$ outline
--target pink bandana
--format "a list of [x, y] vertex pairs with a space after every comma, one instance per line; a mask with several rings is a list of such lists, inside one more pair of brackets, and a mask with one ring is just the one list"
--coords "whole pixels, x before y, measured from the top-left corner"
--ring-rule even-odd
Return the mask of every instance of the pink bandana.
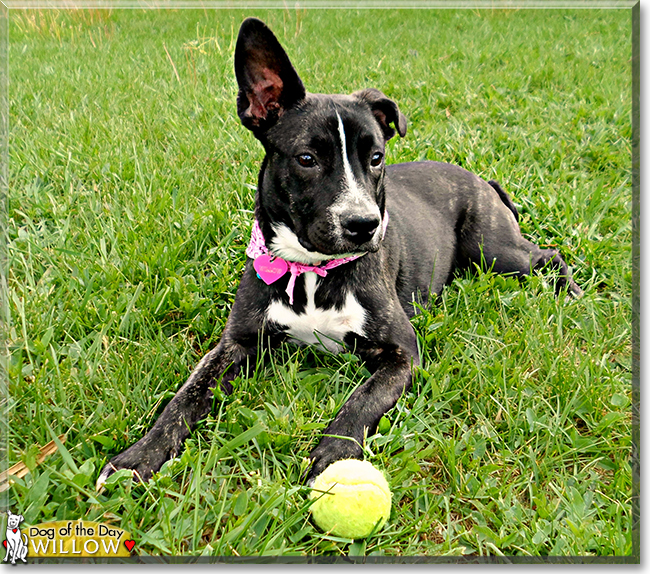
[[[343, 258], [329, 260], [323, 264], [315, 266], [286, 260], [272, 255], [266, 246], [265, 241], [257, 220], [255, 220], [252, 229], [250, 242], [246, 250], [247, 256], [254, 260], [254, 267], [259, 277], [268, 285], [278, 280], [289, 271], [291, 275], [286, 290], [291, 306], [293, 302], [293, 294], [296, 280], [299, 275], [306, 272], [314, 272], [322, 277], [326, 276], [328, 270], [360, 258], [364, 253]], [[385, 235], [388, 223], [388, 212], [385, 213], [382, 223], [383, 232], [382, 239]]]

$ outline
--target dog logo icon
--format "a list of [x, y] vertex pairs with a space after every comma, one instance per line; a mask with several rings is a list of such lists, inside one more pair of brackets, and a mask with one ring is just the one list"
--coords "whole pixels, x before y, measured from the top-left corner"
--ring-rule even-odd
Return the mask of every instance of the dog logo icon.
[[25, 518], [21, 515], [16, 515], [7, 509], [7, 517], [8, 515], [6, 534], [6, 539], [3, 543], [6, 549], [4, 561], [6, 562], [11, 558], [11, 563], [15, 565], [17, 559], [21, 560], [25, 564], [28, 549], [27, 542], [27, 536], [21, 532], [19, 525]]

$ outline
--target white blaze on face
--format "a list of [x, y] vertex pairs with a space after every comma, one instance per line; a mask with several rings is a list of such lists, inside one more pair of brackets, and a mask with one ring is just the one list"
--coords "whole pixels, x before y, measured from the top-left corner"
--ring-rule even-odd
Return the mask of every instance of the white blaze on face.
[[341, 146], [345, 178], [345, 193], [347, 197], [347, 200], [358, 204], [363, 200], [367, 200], [361, 190], [357, 182], [348, 159], [346, 137], [342, 120], [337, 111], [338, 126], [338, 130]]
[[[380, 218], [380, 211], [374, 197], [364, 191], [364, 189], [359, 184], [355, 177], [348, 157], [346, 137], [343, 121], [337, 111], [338, 128], [338, 132], [341, 148], [344, 175], [343, 190], [329, 209], [331, 221], [340, 236], [343, 234], [339, 224], [341, 216], [346, 213], [355, 212], [370, 217], [374, 215]], [[375, 234], [375, 240], [378, 240], [382, 229], [378, 228]]]

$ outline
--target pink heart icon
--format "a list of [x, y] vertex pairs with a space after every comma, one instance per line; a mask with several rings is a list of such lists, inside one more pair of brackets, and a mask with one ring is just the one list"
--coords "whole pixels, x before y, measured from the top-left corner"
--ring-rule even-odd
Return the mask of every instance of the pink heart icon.
[[269, 285], [281, 278], [288, 271], [288, 265], [286, 261], [280, 258], [273, 258], [268, 255], [261, 255], [254, 260], [254, 267], [259, 277], [268, 285]]

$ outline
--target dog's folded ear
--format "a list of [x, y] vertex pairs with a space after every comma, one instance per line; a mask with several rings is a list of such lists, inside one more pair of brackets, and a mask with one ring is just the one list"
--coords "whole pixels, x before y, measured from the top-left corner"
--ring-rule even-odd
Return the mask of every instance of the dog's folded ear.
[[368, 88], [351, 94], [369, 105], [384, 134], [386, 141], [394, 136], [395, 131], [390, 124], [393, 124], [401, 137], [405, 137], [407, 126], [407, 119], [400, 111], [396, 103], [385, 96], [380, 90], [373, 88]]
[[238, 114], [243, 125], [254, 132], [260, 133], [271, 127], [284, 112], [303, 99], [306, 93], [302, 82], [292, 65], [286, 53], [270, 29], [261, 21], [255, 18], [248, 18], [241, 25], [235, 51], [235, 71], [239, 89], [237, 100]]

